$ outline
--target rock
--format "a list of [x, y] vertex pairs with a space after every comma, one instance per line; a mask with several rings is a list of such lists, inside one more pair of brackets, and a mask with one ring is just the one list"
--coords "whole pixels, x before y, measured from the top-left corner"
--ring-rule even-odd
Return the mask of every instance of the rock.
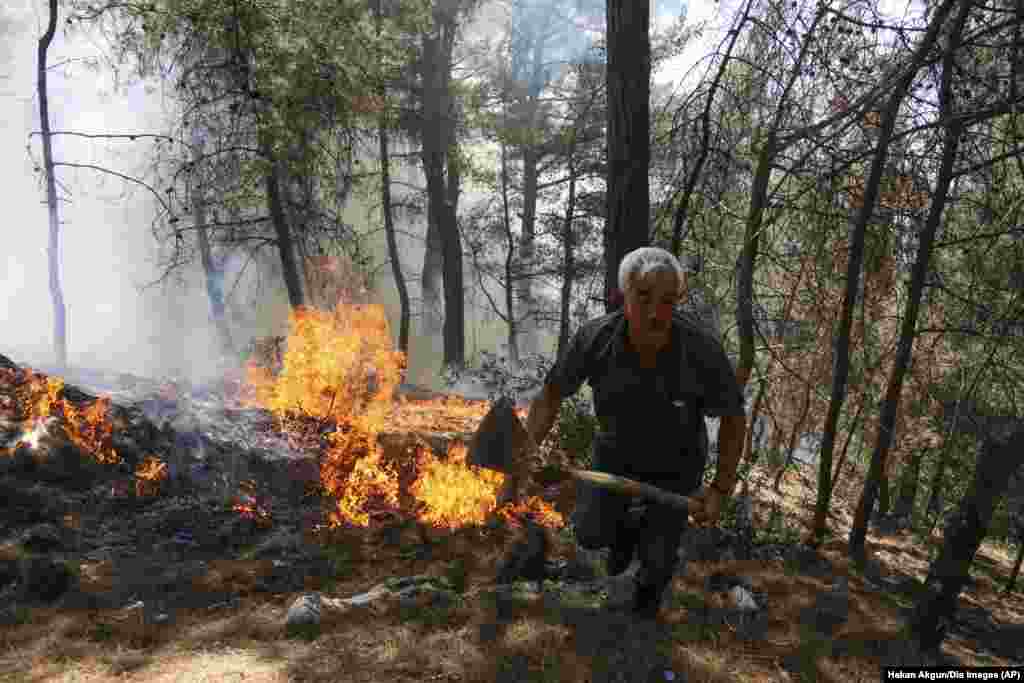
[[253, 559], [262, 559], [288, 557], [295, 557], [304, 554], [305, 544], [300, 532], [284, 529], [275, 529], [259, 542], [252, 554]]
[[769, 624], [768, 613], [748, 589], [741, 585], [736, 585], [729, 592], [729, 600], [733, 611], [727, 616], [727, 620], [735, 626], [737, 635], [740, 639], [749, 641], [763, 638], [767, 633]]
[[54, 560], [48, 557], [38, 556], [32, 556], [22, 560], [20, 564], [20, 586], [22, 599], [32, 602], [41, 602], [48, 603], [56, 601], [74, 585], [74, 574], [64, 562]]
[[733, 607], [739, 611], [744, 613], [753, 612], [759, 609], [758, 605], [748, 590], [740, 585], [735, 585], [729, 592]]
[[749, 578], [721, 572], [714, 572], [707, 577], [705, 581], [705, 590], [708, 592], [727, 592], [737, 586], [742, 587], [749, 591], [753, 591], [753, 585]]
[[286, 618], [286, 630], [292, 632], [306, 628], [316, 628], [320, 624], [322, 608], [320, 594], [311, 592], [296, 599], [288, 610]]

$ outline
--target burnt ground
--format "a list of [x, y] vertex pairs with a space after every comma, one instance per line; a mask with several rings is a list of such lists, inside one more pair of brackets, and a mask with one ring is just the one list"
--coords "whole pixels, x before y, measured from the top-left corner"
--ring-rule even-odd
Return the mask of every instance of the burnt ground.
[[[33, 626], [51, 632], [61, 615], [83, 615], [89, 625], [63, 634], [68, 643], [77, 637], [101, 646], [109, 639], [138, 654], [167, 642], [175, 631], [216, 621], [226, 613], [277, 614], [271, 623], [250, 627], [249, 637], [278, 640], [284, 606], [310, 589], [338, 596], [355, 594], [388, 577], [422, 573], [445, 574], [455, 559], [464, 564], [469, 587], [491, 583], [508, 530], [488, 527], [440, 535], [401, 519], [381, 517], [371, 533], [338, 532], [330, 536], [316, 529], [324, 520], [324, 500], [315, 483], [316, 449], [302, 448], [275, 433], [273, 419], [264, 411], [233, 406], [224, 386], [193, 390], [121, 375], [79, 373], [67, 394], [86, 405], [98, 393], [113, 396], [114, 445], [124, 462], [101, 466], [61, 436], [55, 424], [33, 449], [17, 448], [0, 461], [0, 614], [9, 633], [0, 638], [0, 659], [26, 675], [2, 680], [27, 680], [40, 663], [9, 657], [42, 640]], [[735, 659], [748, 667], [746, 678], [772, 680], [771, 653], [794, 649], [784, 605], [820, 589], [820, 578], [806, 579], [788, 567], [711, 560], [692, 564], [675, 585], [676, 598], [660, 631], [648, 635], [651, 666], [672, 666], [700, 680], [717, 680]], [[501, 641], [499, 667], [455, 674], [441, 667], [452, 680], [538, 680], [556, 642], [575, 649], [557, 680], [576, 680], [575, 671], [604, 672], [602, 680], [632, 680], [613, 673], [630, 659], [607, 655], [608, 638], [620, 642], [636, 630], [618, 615], [583, 605], [562, 606], [557, 617], [539, 601], [526, 600], [516, 618], [486, 637], [488, 617], [475, 626], [472, 610], [448, 614], [444, 623], [457, 649], [467, 638], [481, 648]], [[924, 575], [927, 556], [909, 536], [872, 537], [871, 549], [883, 567], [884, 578], [858, 576], [843, 561], [840, 541], [825, 547], [831, 573], [849, 573], [857, 607], [845, 632], [836, 642], [821, 675], [844, 681], [888, 655], [899, 640], [898, 617], [908, 609]], [[963, 597], [943, 653], [950, 661], [972, 664], [1024, 662], [1021, 593], [1003, 597], [992, 573], [978, 573]], [[711, 571], [746, 571], [761, 592], [773, 595], [775, 631], [756, 647], [696, 625], [701, 583]], [[173, 477], [142, 496], [135, 491], [133, 470], [150, 454], [174, 467]], [[361, 617], [351, 626], [377, 638], [410, 616], [400, 609], [375, 613], [380, 629]], [[344, 680], [340, 677], [315, 678], [310, 661], [289, 665], [287, 680]], [[787, 482], [787, 499], [798, 507], [807, 485], [797, 478]], [[416, 672], [394, 663], [387, 680], [421, 680]], [[411, 658], [418, 649], [414, 638], [391, 645]], [[981, 559], [1006, 570], [1005, 558], [988, 548]], [[3, 414], [7, 442], [23, 427]], [[325, 616], [325, 632], [342, 627], [346, 616]], [[693, 666], [693, 653], [705, 650], [711, 664]], [[142, 671], [128, 659], [108, 670]], [[573, 552], [562, 545], [555, 554], [571, 559]], [[433, 633], [441, 624], [427, 620], [425, 627]], [[72, 568], [62, 579], [60, 565]]]

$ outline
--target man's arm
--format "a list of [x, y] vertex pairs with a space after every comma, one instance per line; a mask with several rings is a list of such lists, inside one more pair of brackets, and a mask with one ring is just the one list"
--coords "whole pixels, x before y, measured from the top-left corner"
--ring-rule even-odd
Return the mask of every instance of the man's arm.
[[746, 428], [746, 416], [725, 416], [721, 418], [718, 438], [719, 448], [716, 477], [712, 485], [724, 495], [729, 497], [736, 485], [738, 464], [742, 455]]

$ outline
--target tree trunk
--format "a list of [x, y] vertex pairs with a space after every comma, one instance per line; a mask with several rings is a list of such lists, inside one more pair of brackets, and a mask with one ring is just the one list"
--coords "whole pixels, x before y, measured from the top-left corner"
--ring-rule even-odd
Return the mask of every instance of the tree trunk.
[[425, 330], [430, 334], [435, 334], [441, 330], [443, 318], [443, 308], [441, 292], [441, 285], [443, 278], [443, 269], [442, 246], [439, 228], [434, 214], [430, 211], [428, 205], [428, 223], [423, 266], [421, 274], [421, 285], [424, 310], [423, 314]]
[[[955, 120], [947, 128], [944, 144], [943, 155], [928, 217], [919, 239], [919, 246], [912, 272], [910, 290], [902, 322], [896, 357], [888, 384], [879, 425], [878, 439], [871, 461], [864, 488], [858, 504], [849, 538], [849, 550], [851, 558], [864, 559], [867, 530], [893, 438], [905, 373], [910, 365], [918, 315], [923, 295], [925, 278], [931, 259], [932, 248], [950, 187], [962, 125]], [[961, 7], [948, 38], [950, 42], [945, 53], [940, 91], [940, 109], [944, 115], [952, 114], [951, 108], [953, 56], [960, 42], [960, 35], [971, 5], [965, 2]], [[904, 92], [911, 81], [908, 76], [897, 93]], [[894, 106], [887, 114], [894, 116], [896, 111]]]
[[866, 401], [862, 401], [854, 418], [851, 426], [848, 432], [841, 452], [836, 465], [829, 485], [830, 489], [829, 495], [831, 496], [842, 475], [842, 472], [847, 460], [850, 445], [860, 425], [861, 418]]
[[812, 385], [808, 384], [806, 390], [801, 414], [798, 420], [794, 425], [790, 434], [786, 457], [783, 465], [779, 470], [776, 476], [773, 486], [773, 490], [777, 493], [781, 493], [781, 484], [783, 476], [792, 464], [796, 448], [799, 444], [799, 439], [801, 435], [808, 416], [811, 402]]
[[[458, 176], [457, 161], [452, 155], [456, 151], [452, 99], [450, 89], [451, 63], [457, 20], [456, 12], [435, 9], [433, 26], [430, 33], [423, 36], [423, 81], [424, 87], [423, 110], [423, 157], [427, 183], [429, 223], [435, 230], [440, 249], [444, 315], [442, 334], [443, 344], [443, 363], [447, 366], [462, 366], [465, 361], [464, 302], [461, 240], [457, 222]], [[431, 246], [428, 227], [428, 257]], [[425, 264], [424, 279], [429, 274]]]
[[922, 651], [931, 652], [939, 648], [945, 635], [945, 623], [953, 618], [959, 594], [966, 582], [974, 556], [985, 537], [997, 503], [1005, 491], [1014, 472], [1021, 464], [1024, 451], [1024, 427], [1019, 427], [1009, 438], [998, 443], [988, 438], [982, 442], [974, 477], [970, 487], [946, 526], [943, 545], [938, 555], [931, 565], [921, 597], [915, 606], [910, 625]]
[[853, 311], [860, 286], [866, 231], [878, 197], [880, 182], [886, 165], [888, 149], [893, 133], [899, 108], [915, 75], [936, 41], [939, 31], [957, 0], [946, 0], [935, 11], [931, 22], [906, 69], [906, 75], [896, 84], [883, 109], [877, 143], [868, 178], [865, 184], [863, 198], [852, 232], [839, 332], [835, 347], [834, 374], [830, 402], [825, 424], [819, 467], [819, 480], [818, 495], [810, 544], [817, 547], [824, 539], [830, 502], [830, 491], [826, 483], [830, 481], [833, 453], [839, 416], [846, 394], [849, 371], [849, 350]]
[[563, 259], [560, 316], [560, 321], [557, 352], [559, 358], [567, 347], [569, 340], [569, 336], [573, 282], [575, 278], [575, 257], [574, 220], [576, 197], [576, 173], [574, 156], [577, 130], [573, 129], [568, 151], [568, 169], [569, 177], [568, 196], [562, 230]]
[[[227, 319], [223, 285], [224, 273], [214, 261], [206, 221], [206, 199], [202, 185], [195, 172], [189, 175], [192, 183], [189, 194], [192, 207], [200, 256], [205, 278], [206, 290], [210, 306], [211, 318], [217, 331], [221, 354], [225, 358], [234, 357], [235, 351]], [[199, 168], [199, 161], [202, 156], [203, 138], [197, 127], [193, 131], [193, 153], [195, 168]]]
[[1018, 549], [1016, 559], [1013, 568], [1004, 588], [1004, 594], [1011, 594], [1015, 589], [1016, 581], [1019, 575], [1022, 564], [1024, 560], [1024, 537], [1018, 537]]
[[505, 303], [506, 309], [508, 353], [513, 362], [517, 364], [519, 357], [518, 332], [518, 319], [516, 314], [514, 281], [515, 277], [516, 246], [511, 223], [511, 213], [508, 188], [508, 154], [507, 145], [503, 140], [500, 145], [501, 181], [501, 190], [503, 209], [503, 224], [506, 240], [505, 279]]
[[748, 0], [744, 7], [744, 13], [730, 32], [731, 36], [729, 43], [722, 57], [722, 61], [709, 88], [704, 109], [701, 115], [701, 139], [698, 155], [685, 181], [680, 203], [674, 214], [671, 250], [678, 258], [681, 252], [689, 206], [710, 150], [711, 123], [710, 118], [714, 100], [723, 78], [731, 62], [731, 54], [749, 17], [753, 4], [752, 0]]
[[[445, 220], [441, 223], [444, 261], [445, 318], [445, 364], [461, 366], [465, 364], [465, 303], [463, 257], [462, 244], [457, 211], [461, 179], [453, 109], [450, 105], [445, 118], [447, 130], [446, 164], [447, 178], [444, 210]], [[450, 69], [451, 45], [447, 49], [446, 68]]]
[[305, 305], [304, 292], [295, 255], [295, 247], [282, 199], [279, 166], [266, 132], [260, 131], [260, 151], [267, 163], [267, 169], [264, 175], [265, 188], [271, 220], [276, 234], [276, 244], [281, 260], [283, 276], [290, 304], [293, 310]]
[[37, 51], [37, 92], [39, 100], [49, 227], [48, 244], [49, 287], [54, 315], [53, 339], [55, 362], [58, 369], [62, 371], [67, 368], [67, 336], [66, 313], [60, 274], [60, 225], [58, 209], [49, 110], [47, 79], [47, 54], [55, 34], [58, 8], [56, 0], [49, 0], [49, 14], [47, 28], [43, 36], [39, 39]]
[[605, 228], [605, 294], [608, 310], [612, 310], [612, 293], [618, 286], [618, 268], [624, 256], [631, 251], [649, 244], [650, 220], [649, 178], [650, 144], [649, 137], [650, 115], [649, 95], [650, 77], [649, 3], [630, 0], [607, 0], [607, 90], [608, 94], [607, 195], [607, 220]]
[[880, 519], [888, 514], [890, 509], [889, 480], [888, 474], [883, 471], [879, 479], [878, 484], [877, 502], [878, 502], [877, 515]]
[[754, 367], [754, 340], [755, 334], [753, 312], [753, 281], [764, 210], [767, 203], [768, 186], [771, 173], [771, 165], [776, 153], [776, 136], [773, 128], [762, 146], [758, 158], [758, 164], [752, 187], [750, 208], [748, 213], [737, 281], [737, 328], [740, 344], [740, 355], [736, 372], [741, 388], [746, 386]]
[[767, 382], [763, 377], [758, 384], [758, 390], [753, 403], [744, 442], [744, 452], [739, 461], [747, 464], [747, 470], [748, 474], [744, 481], [744, 487], [748, 487], [749, 474], [757, 460], [754, 444], [757, 426]]
[[927, 515], [936, 517], [941, 514], [945, 503], [941, 492], [945, 482], [945, 472], [948, 462], [947, 449], [943, 448], [940, 451], [938, 460], [932, 478], [929, 498], [927, 506]]
[[[227, 320], [223, 286], [224, 278], [224, 273], [214, 261], [206, 225], [205, 200], [193, 194], [193, 211], [196, 228], [201, 260], [205, 276], [207, 296], [209, 300], [212, 320], [217, 331], [221, 354], [226, 358], [234, 356], [235, 350]], [[196, 192], [202, 192], [197, 187]]]
[[912, 519], [914, 506], [917, 497], [923, 454], [923, 450], [915, 450], [909, 457], [900, 475], [899, 489], [893, 512], [897, 518], [908, 520]]
[[536, 314], [532, 283], [532, 274], [534, 267], [536, 232], [536, 215], [538, 188], [538, 168], [539, 156], [533, 144], [529, 143], [522, 148], [523, 162], [523, 205], [517, 279], [519, 306], [521, 312], [519, 329], [520, 347], [527, 354], [536, 353], [535, 318]]
[[[382, 110], [379, 117], [378, 126], [379, 148], [381, 171], [381, 196], [385, 233], [391, 269], [398, 295], [400, 307], [400, 315], [398, 339], [398, 350], [404, 354], [408, 354], [410, 318], [410, 304], [408, 290], [404, 276], [394, 223], [390, 179], [390, 157], [386, 110]], [[383, 84], [380, 88], [381, 102], [386, 103], [386, 90]], [[378, 35], [381, 8], [378, 0], [376, 7], [378, 23]]]

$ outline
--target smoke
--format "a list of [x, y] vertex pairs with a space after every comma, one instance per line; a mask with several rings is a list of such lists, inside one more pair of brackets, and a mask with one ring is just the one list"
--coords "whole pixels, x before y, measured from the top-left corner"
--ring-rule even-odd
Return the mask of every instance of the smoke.
[[[61, 275], [67, 314], [70, 365], [156, 377], [175, 376], [199, 382], [220, 372], [219, 344], [210, 316], [204, 276], [197, 263], [154, 287], [142, 288], [160, 277], [157, 246], [150, 231], [155, 205], [146, 191], [93, 171], [60, 168], [62, 238]], [[41, 176], [35, 169], [42, 156], [38, 137], [28, 140], [28, 133], [39, 128], [34, 76], [37, 40], [45, 19], [45, 7], [25, 0], [7, 0], [0, 12], [0, 155], [4, 193], [4, 254], [0, 256], [0, 351], [17, 361], [44, 368], [52, 363], [53, 312], [48, 288], [47, 219]], [[51, 64], [64, 63], [48, 72], [52, 129], [94, 133], [159, 133], [167, 130], [168, 108], [158, 84], [134, 83], [116, 92], [108, 69], [90, 69], [78, 59], [98, 57], [96, 42], [58, 31], [50, 52]], [[231, 257], [225, 267], [224, 287], [231, 313], [230, 324], [236, 348], [241, 350], [252, 337], [284, 334], [288, 308], [274, 254], [269, 251], [262, 260], [246, 265], [244, 256]], [[151, 141], [106, 141], [57, 136], [53, 150], [60, 161], [103, 166], [131, 176], [143, 176], [152, 154]], [[387, 308], [393, 334], [397, 339], [399, 310], [379, 218], [368, 220], [369, 199], [354, 199], [346, 220], [368, 236], [377, 268], [373, 297]], [[466, 348], [471, 359], [482, 350], [502, 353], [508, 329], [492, 312], [474, 274], [466, 273]], [[428, 334], [414, 317], [409, 362], [408, 380], [440, 388], [441, 342], [438, 334]], [[426, 226], [424, 217], [400, 215], [398, 225], [403, 267], [417, 313]], [[568, 32], [561, 60], [590, 49], [593, 37], [589, 30]], [[600, 18], [603, 2], [582, 3], [558, 2], [569, 7], [573, 22]], [[406, 166], [395, 169], [403, 181], [423, 186], [422, 169]], [[484, 198], [482, 192], [466, 186], [459, 202], [464, 211]], [[539, 350], [547, 354], [554, 350], [554, 335], [542, 338]], [[670, 3], [666, 0], [656, 5], [659, 17]], [[235, 279], [245, 267], [245, 278], [236, 288]], [[502, 292], [491, 291], [493, 300], [502, 301]]]
[[[66, 305], [69, 365], [155, 377], [177, 376], [199, 382], [220, 373], [220, 362], [203, 276], [197, 264], [156, 285], [146, 287], [160, 278], [158, 247], [151, 232], [155, 201], [146, 190], [93, 170], [58, 168], [61, 232], [61, 278]], [[40, 129], [35, 89], [36, 45], [46, 9], [34, 14], [28, 2], [7, 5], [0, 29], [8, 31], [0, 42], [0, 75], [10, 76], [0, 83], [0, 151], [5, 223], [4, 254], [0, 258], [0, 351], [18, 362], [46, 369], [53, 366], [52, 339], [53, 313], [48, 284], [47, 236], [48, 224], [40, 167], [42, 157], [39, 136], [29, 139], [29, 132]], [[51, 67], [48, 79], [52, 130], [86, 133], [158, 133], [166, 130], [166, 104], [155, 84], [137, 83], [116, 91], [108, 69], [89, 69], [81, 60], [99, 56], [89, 39], [67, 36], [59, 29], [50, 50]], [[142, 179], [152, 156], [151, 140], [93, 140], [61, 135], [53, 137], [55, 160], [103, 167]], [[287, 318], [271, 291], [249, 315], [239, 314], [239, 347], [247, 335], [280, 333], [278, 322]], [[234, 292], [248, 297], [266, 270], [259, 262], [247, 270], [246, 283]], [[232, 261], [227, 272], [229, 287], [243, 265]]]

